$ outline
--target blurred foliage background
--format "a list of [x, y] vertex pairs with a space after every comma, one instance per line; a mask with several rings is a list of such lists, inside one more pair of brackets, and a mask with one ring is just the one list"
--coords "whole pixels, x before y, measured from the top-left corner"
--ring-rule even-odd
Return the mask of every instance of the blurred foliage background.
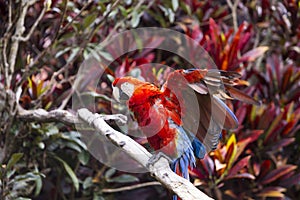
[[[300, 197], [300, 122], [300, 2], [295, 0], [222, 0], [218, 1], [206, 0], [202, 1], [192, 0], [144, 0], [140, 1], [128, 0], [111, 2], [107, 0], [49, 0], [45, 1], [3, 0], [0, 3], [0, 34], [1, 58], [0, 85], [1, 91], [7, 87], [17, 94], [21, 90], [19, 104], [25, 109], [33, 109], [42, 108], [47, 110], [60, 109], [71, 110], [72, 87], [80, 65], [91, 54], [99, 60], [111, 58], [109, 53], [98, 49], [97, 45], [106, 38], [125, 30], [140, 27], [162, 27], [178, 31], [187, 35], [199, 43], [211, 56], [219, 69], [239, 72], [245, 82], [245, 88], [239, 88], [262, 102], [261, 106], [250, 105], [237, 101], [227, 102], [236, 114], [240, 124], [236, 130], [224, 131], [219, 147], [197, 163], [197, 167], [191, 171], [192, 182], [201, 190], [215, 199], [296, 199]], [[47, 123], [25, 122], [20, 120], [6, 109], [5, 102], [0, 102], [1, 121], [0, 126], [0, 199], [145, 199], [166, 199], [171, 195], [148, 174], [131, 174], [115, 170], [102, 164], [90, 155], [85, 144], [81, 140], [81, 134], [73, 127], [58, 123]], [[96, 112], [111, 115], [111, 78], [134, 72], [139, 65], [156, 62], [176, 67], [188, 67], [182, 59], [169, 53], [155, 50], [144, 50], [131, 52], [115, 60], [107, 70], [108, 76], [103, 76], [97, 88], [91, 91], [96, 98]], [[5, 66], [13, 47], [14, 40], [13, 36], [26, 4], [25, 2], [32, 2], [25, 13], [24, 30], [30, 37], [20, 42], [10, 84], [6, 84]], [[165, 72], [140, 68], [140, 76], [152, 76], [160, 85], [163, 81]], [[156, 41], [157, 45], [164, 41]]]

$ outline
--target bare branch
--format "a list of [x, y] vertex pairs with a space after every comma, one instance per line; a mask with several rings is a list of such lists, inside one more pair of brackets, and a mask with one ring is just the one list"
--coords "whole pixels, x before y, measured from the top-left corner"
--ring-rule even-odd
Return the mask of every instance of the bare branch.
[[133, 190], [144, 187], [153, 186], [161, 186], [161, 183], [156, 181], [152, 181], [154, 182], [150, 182], [142, 183], [130, 186], [126, 186], [118, 188], [105, 188], [101, 190], [101, 192], [106, 193], [115, 193], [120, 192]]
[[18, 111], [19, 109], [18, 115], [17, 117], [22, 120], [24, 121], [33, 122], [60, 122], [64, 123], [68, 125], [76, 124], [80, 123], [80, 122], [76, 116], [67, 111], [63, 110], [57, 110], [47, 111], [43, 109], [27, 110], [22, 109], [19, 105]]
[[8, 62], [9, 66], [5, 68], [6, 86], [8, 88], [10, 88], [11, 83], [12, 79], [12, 76], [14, 72], [17, 54], [18, 52], [20, 41], [20, 36], [21, 38], [25, 31], [25, 27], [24, 27], [26, 15], [29, 7], [34, 4], [37, 0], [23, 0], [21, 4], [21, 12], [16, 22], [16, 26], [15, 31], [11, 39], [12, 41], [11, 47], [10, 49], [10, 53], [8, 58]]
[[[29, 122], [60, 122], [68, 125], [79, 124], [83, 123], [76, 115], [64, 110], [56, 109], [58, 110], [47, 111], [43, 109], [27, 110], [24, 109], [19, 106], [18, 107], [18, 119]], [[96, 114], [95, 115], [96, 117], [101, 118], [106, 121], [113, 120], [121, 124], [125, 124], [127, 120], [127, 117], [121, 114], [104, 115]]]
[[[119, 115], [101, 115], [92, 113], [85, 108], [78, 110], [78, 117], [68, 111], [60, 110], [47, 111], [43, 109], [31, 110], [25, 110], [19, 107], [18, 118], [25, 121], [50, 122], [56, 121], [57, 122], [61, 122], [67, 124], [87, 124], [89, 128], [93, 128], [102, 135], [111, 141], [115, 145], [123, 149], [122, 150], [148, 170], [161, 184], [178, 195], [182, 200], [197, 200], [195, 199], [211, 200], [212, 199], [199, 190], [188, 180], [175, 174], [170, 168], [168, 159], [161, 157], [153, 164], [149, 165], [149, 159], [153, 156], [146, 149], [129, 137], [115, 130], [106, 123], [105, 120], [117, 120], [123, 123], [126, 121], [126, 117]], [[122, 188], [128, 190], [131, 188]], [[113, 192], [108, 190], [107, 190], [107, 192]]]
[[12, 26], [12, 0], [9, 0], [8, 11], [8, 25], [7, 30], [11, 30], [10, 29]]
[[44, 5], [42, 6], [44, 6], [40, 14], [36, 20], [35, 22], [30, 29], [30, 30], [27, 35], [23, 37], [24, 36], [21, 36], [18, 38], [19, 40], [24, 42], [29, 40], [32, 34], [41, 20], [45, 13], [47, 8], [47, 1], [44, 1]]
[[[59, 35], [59, 36], [63, 34], [72, 24], [75, 20], [76, 19], [77, 19], [88, 6], [90, 6], [91, 3], [93, 3], [93, 0], [89, 0], [80, 10], [77, 14], [73, 17], [72, 18], [62, 29], [61, 28], [57, 34]], [[63, 15], [61, 16], [64, 16], [66, 11], [66, 10], [65, 8]], [[61, 19], [63, 19], [62, 17]], [[60, 24], [62, 24], [61, 22]], [[54, 38], [56, 38], [55, 36]]]
[[228, 5], [229, 5], [230, 8], [232, 13], [233, 23], [234, 30], [236, 33], [238, 29], [237, 14], [237, 8], [239, 1], [240, 0], [232, 0], [235, 2], [233, 3], [232, 4], [231, 0], [226, 0]]
[[161, 183], [167, 188], [174, 192], [183, 200], [212, 199], [203, 193], [194, 186], [191, 182], [184, 178], [177, 175], [170, 169], [168, 160], [164, 157], [160, 157], [159, 160], [152, 165], [149, 165], [149, 159], [153, 156], [146, 149], [129, 137], [115, 130], [108, 125], [103, 119], [96, 116], [92, 113], [86, 109], [81, 109], [77, 111], [80, 119], [81, 119], [97, 130], [97, 131], [108, 139], [114, 144], [122, 149], [126, 153], [135, 160], [140, 163], [143, 167], [147, 168], [152, 175]]

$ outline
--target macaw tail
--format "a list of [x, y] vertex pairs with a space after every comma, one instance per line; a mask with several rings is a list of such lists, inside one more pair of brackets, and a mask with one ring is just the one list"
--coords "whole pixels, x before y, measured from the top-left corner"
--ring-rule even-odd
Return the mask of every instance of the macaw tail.
[[[196, 163], [195, 157], [201, 159], [205, 156], [206, 152], [205, 147], [197, 138], [194, 138], [192, 142], [192, 145], [188, 147], [184, 153], [178, 158], [174, 160], [171, 164], [171, 169], [177, 174], [183, 177], [188, 180], [190, 179], [189, 176], [188, 170], [189, 168], [193, 169], [195, 166], [195, 161]], [[177, 195], [173, 195], [173, 200], [180, 200], [180, 199]]]

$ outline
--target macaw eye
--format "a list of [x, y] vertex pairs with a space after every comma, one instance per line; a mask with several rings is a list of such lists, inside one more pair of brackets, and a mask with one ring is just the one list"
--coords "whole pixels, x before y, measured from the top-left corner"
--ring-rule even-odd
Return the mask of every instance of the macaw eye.
[[129, 98], [130, 97], [133, 95], [134, 91], [134, 85], [127, 82], [126, 82], [122, 84], [120, 88], [122, 92], [126, 94]]
[[126, 81], [123, 85], [126, 87], [129, 87], [131, 85], [127, 82]]

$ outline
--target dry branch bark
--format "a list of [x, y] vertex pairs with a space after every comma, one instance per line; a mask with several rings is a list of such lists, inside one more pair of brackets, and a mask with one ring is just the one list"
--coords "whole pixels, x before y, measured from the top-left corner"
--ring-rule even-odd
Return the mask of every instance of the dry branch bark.
[[199, 190], [189, 181], [179, 176], [172, 171], [169, 165], [169, 162], [167, 158], [161, 157], [155, 162], [149, 165], [149, 159], [153, 156], [146, 149], [129, 137], [115, 130], [106, 123], [105, 120], [116, 120], [122, 123], [126, 123], [126, 118], [122, 115], [104, 115], [94, 114], [85, 108], [78, 110], [78, 114], [77, 116], [65, 110], [59, 110], [47, 111], [43, 109], [31, 110], [25, 110], [19, 107], [18, 118], [25, 121], [52, 122], [61, 122], [68, 125], [72, 124], [83, 123], [93, 128], [102, 135], [110, 140], [115, 145], [121, 148], [126, 153], [149, 171], [153, 177], [157, 180], [164, 186], [175, 193], [183, 200], [195, 200], [199, 199], [204, 200], [212, 200], [207, 195]]

